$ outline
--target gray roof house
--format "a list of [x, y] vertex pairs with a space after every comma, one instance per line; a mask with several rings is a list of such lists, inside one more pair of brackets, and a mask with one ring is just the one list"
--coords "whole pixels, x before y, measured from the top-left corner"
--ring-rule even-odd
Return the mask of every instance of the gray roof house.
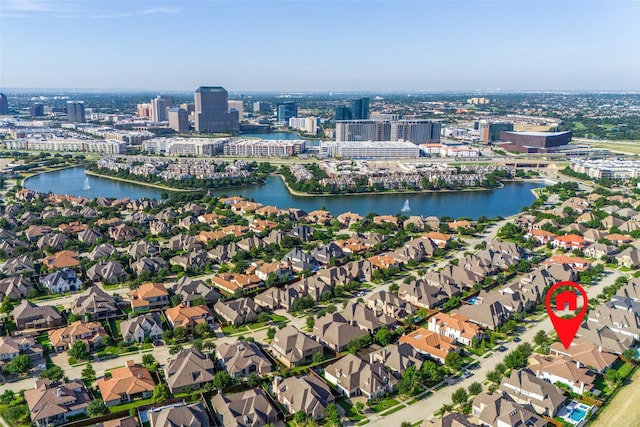
[[41, 280], [41, 284], [45, 287], [52, 293], [58, 293], [78, 290], [82, 288], [82, 281], [77, 276], [75, 270], [64, 268], [66, 269], [58, 270], [46, 276]]
[[327, 366], [324, 371], [325, 379], [336, 386], [346, 397], [363, 396], [369, 399], [383, 395], [394, 390], [397, 383], [395, 377], [388, 372], [384, 365], [380, 363], [375, 363], [371, 364], [352, 354], [348, 354], [337, 361]]
[[214, 380], [214, 362], [198, 350], [194, 348], [184, 349], [177, 353], [164, 369], [166, 381], [172, 393], [179, 393], [184, 391], [188, 388], [195, 390], [201, 389], [208, 382]]
[[23, 300], [13, 311], [12, 314], [18, 330], [31, 329], [41, 329], [52, 328], [62, 326], [63, 322], [63, 319], [56, 307], [47, 305], [42, 306], [38, 306], [27, 300]]
[[472, 413], [478, 417], [483, 426], [496, 427], [547, 427], [547, 420], [535, 413], [532, 405], [523, 405], [516, 402], [508, 395], [500, 392], [489, 394], [485, 392], [476, 396], [472, 403]]
[[207, 303], [213, 304], [221, 298], [221, 294], [216, 289], [209, 286], [202, 280], [192, 279], [186, 276], [184, 276], [178, 280], [173, 287], [174, 293], [183, 297], [182, 302], [189, 306], [190, 306], [194, 299], [201, 296], [204, 297]]
[[125, 343], [142, 343], [146, 338], [150, 338], [153, 341], [159, 339], [162, 335], [164, 331], [161, 318], [157, 312], [151, 312], [129, 319], [123, 321], [120, 325], [121, 333]]
[[275, 335], [270, 344], [270, 350], [285, 366], [292, 367], [301, 365], [312, 362], [313, 354], [323, 351], [323, 346], [300, 331], [292, 325], [288, 325], [282, 329], [277, 330]]
[[237, 341], [233, 343], [225, 343], [219, 344], [216, 348], [216, 353], [220, 363], [223, 367], [231, 376], [238, 377], [245, 377], [252, 373], [256, 373], [260, 375], [270, 373], [272, 369], [271, 362], [258, 347], [255, 343], [241, 341]]
[[276, 422], [278, 413], [267, 397], [262, 389], [256, 388], [242, 392], [232, 394], [220, 393], [212, 397], [211, 403], [216, 413], [220, 425], [227, 427], [261, 427], [267, 424]]
[[539, 414], [551, 417], [554, 417], [558, 411], [564, 404], [567, 398], [562, 390], [558, 387], [546, 381], [535, 376], [536, 375], [527, 369], [512, 370], [510, 377], [503, 378], [500, 385], [500, 389], [511, 397], [516, 403], [531, 405]]
[[105, 284], [112, 284], [126, 281], [129, 277], [129, 275], [121, 263], [112, 261], [108, 261], [110, 262], [98, 263], [89, 268], [86, 273], [88, 278], [94, 282], [101, 282]]
[[118, 316], [121, 312], [117, 305], [115, 299], [100, 288], [96, 286], [91, 286], [72, 303], [71, 310], [72, 313], [79, 316], [84, 316], [85, 314], [89, 314], [93, 320], [100, 320]]
[[369, 364], [380, 363], [390, 370], [398, 379], [409, 366], [415, 366], [418, 370], [422, 365], [423, 359], [419, 352], [414, 347], [407, 343], [402, 343], [398, 344], [390, 344], [380, 349], [369, 353]]
[[352, 325], [339, 313], [328, 313], [316, 320], [313, 329], [313, 334], [319, 342], [322, 342], [336, 352], [340, 352], [345, 349], [351, 340], [369, 335], [366, 331]]
[[35, 292], [35, 288], [30, 279], [20, 276], [13, 276], [0, 279], [0, 300], [6, 297], [15, 300], [20, 300], [28, 297], [29, 294]]
[[208, 413], [201, 402], [190, 404], [174, 405], [148, 410], [148, 416], [151, 427], [211, 427]]
[[257, 320], [257, 316], [260, 309], [256, 304], [252, 298], [246, 297], [228, 301], [218, 301], [214, 306], [214, 311], [227, 322], [236, 325], [253, 322]]
[[328, 385], [319, 377], [313, 374], [309, 374], [301, 377], [291, 377], [284, 379], [277, 377], [274, 379], [272, 387], [278, 401], [286, 408], [289, 413], [294, 414], [300, 411], [304, 412], [309, 417], [315, 420], [319, 420], [325, 418], [325, 411], [328, 404], [335, 402], [335, 399]]

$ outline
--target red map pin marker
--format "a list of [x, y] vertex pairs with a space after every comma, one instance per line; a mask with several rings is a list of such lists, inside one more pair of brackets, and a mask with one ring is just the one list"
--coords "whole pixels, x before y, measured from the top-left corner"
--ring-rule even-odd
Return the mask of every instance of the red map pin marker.
[[[569, 281], [563, 281], [552, 286], [548, 291], [546, 297], [546, 308], [553, 325], [565, 349], [568, 349], [578, 330], [587, 310], [588, 302], [588, 298], [586, 292], [579, 284]], [[554, 291], [562, 287], [573, 287], [581, 293], [583, 300], [582, 308], [579, 314], [572, 318], [562, 318], [556, 315], [554, 311], [562, 311], [568, 306], [568, 310], [576, 310], [578, 305], [578, 298], [575, 291], [566, 290], [557, 294], [555, 301], [555, 308], [551, 304], [551, 298]]]

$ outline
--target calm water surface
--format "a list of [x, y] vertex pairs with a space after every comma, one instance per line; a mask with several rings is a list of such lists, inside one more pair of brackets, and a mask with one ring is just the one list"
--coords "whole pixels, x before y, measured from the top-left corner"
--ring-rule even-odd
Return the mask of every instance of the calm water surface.
[[[335, 215], [348, 211], [356, 212], [363, 215], [371, 212], [394, 215], [399, 213], [408, 199], [412, 215], [464, 217], [476, 218], [483, 215], [490, 217], [511, 215], [520, 212], [522, 208], [531, 204], [535, 200], [531, 190], [544, 186], [539, 182], [510, 182], [505, 184], [504, 188], [485, 191], [400, 194], [390, 194], [343, 196], [326, 196], [304, 197], [290, 194], [279, 177], [271, 177], [266, 184], [210, 191], [214, 195], [241, 195], [263, 204], [276, 206], [281, 208], [294, 207], [309, 211], [325, 208]], [[27, 188], [44, 193], [50, 192], [91, 198], [99, 196], [121, 198], [159, 198], [164, 191], [139, 185], [102, 178], [87, 176], [82, 168], [73, 168], [37, 175], [26, 180], [24, 184]], [[87, 177], [89, 181], [90, 190], [82, 190]]]

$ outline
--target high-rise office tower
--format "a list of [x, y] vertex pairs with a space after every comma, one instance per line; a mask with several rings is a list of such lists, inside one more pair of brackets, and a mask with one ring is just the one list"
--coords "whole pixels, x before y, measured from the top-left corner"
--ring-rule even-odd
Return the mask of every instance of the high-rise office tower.
[[151, 118], [152, 114], [151, 115], [152, 108], [150, 103], [140, 103], [142, 104], [137, 104], [137, 115], [138, 117], [147, 118]]
[[351, 100], [351, 120], [364, 120], [369, 119], [369, 97], [362, 98]]
[[189, 131], [189, 125], [188, 112], [184, 109], [176, 107], [168, 108], [168, 114], [169, 127], [175, 131], [179, 133], [185, 133]]
[[173, 97], [161, 95], [151, 100], [151, 117], [154, 122], [162, 122], [168, 120], [167, 114], [167, 110], [173, 105]]
[[297, 117], [298, 113], [298, 107], [297, 103], [293, 102], [286, 102], [284, 103], [278, 103], [276, 111], [277, 115], [277, 122], [280, 123], [288, 124], [290, 118]]
[[34, 103], [30, 108], [29, 115], [32, 117], [39, 117], [44, 116], [44, 108], [43, 104], [39, 103]]
[[228, 101], [228, 92], [222, 87], [199, 87], [195, 92], [194, 96], [195, 104], [195, 128], [197, 132], [219, 132], [226, 131], [237, 132], [239, 129], [239, 115], [237, 111], [229, 112]]
[[351, 110], [349, 107], [343, 106], [339, 106], [334, 109], [334, 118], [336, 121], [341, 120], [350, 120], [352, 119], [352, 115]]
[[270, 102], [261, 101], [257, 101], [253, 103], [253, 111], [257, 113], [269, 113], [271, 110], [272, 106]]
[[4, 115], [9, 113], [8, 102], [6, 95], [2, 93], [0, 93], [0, 114]]
[[83, 101], [67, 101], [67, 121], [70, 123], [82, 123], [86, 122], [85, 113], [85, 107]]
[[439, 143], [441, 134], [441, 122], [436, 120], [399, 120], [391, 122], [391, 131], [390, 138], [392, 141], [396, 141], [400, 140], [409, 141], [415, 144], [432, 143]]
[[336, 142], [355, 141], [376, 141], [377, 122], [370, 120], [351, 120], [347, 121], [336, 121]]

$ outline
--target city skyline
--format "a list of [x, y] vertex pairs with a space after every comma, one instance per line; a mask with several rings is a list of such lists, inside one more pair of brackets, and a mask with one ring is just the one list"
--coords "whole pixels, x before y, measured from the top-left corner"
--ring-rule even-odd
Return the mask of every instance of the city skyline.
[[95, 90], [190, 91], [202, 85], [222, 85], [232, 92], [364, 92], [585, 91], [640, 91], [640, 57], [629, 52], [632, 40], [640, 40], [640, 30], [633, 20], [640, 8], [639, 1], [596, 2], [591, 1], [538, 2], [534, 1], [456, 1], [392, 2], [267, 1], [103, 2], [82, 2], [74, 0], [3, 0], [0, 6], [0, 42], [3, 54], [0, 63], [0, 88], [33, 88]]

